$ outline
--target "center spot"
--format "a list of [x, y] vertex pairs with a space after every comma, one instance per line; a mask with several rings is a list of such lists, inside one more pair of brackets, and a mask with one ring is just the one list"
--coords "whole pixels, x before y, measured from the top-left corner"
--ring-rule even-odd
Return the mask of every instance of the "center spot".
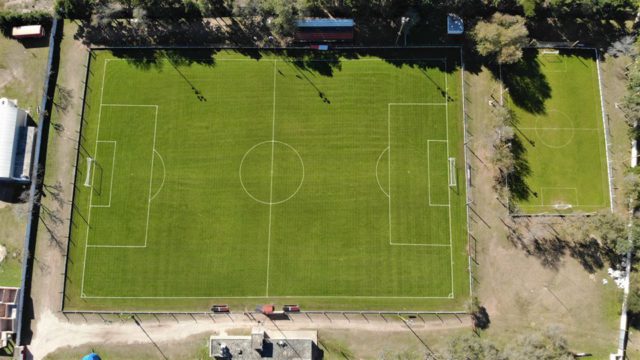
[[270, 205], [280, 204], [294, 197], [301, 187], [304, 180], [304, 164], [297, 150], [285, 142], [275, 141], [266, 141], [256, 144], [247, 151], [241, 160], [239, 174], [242, 187], [249, 197], [258, 202]]

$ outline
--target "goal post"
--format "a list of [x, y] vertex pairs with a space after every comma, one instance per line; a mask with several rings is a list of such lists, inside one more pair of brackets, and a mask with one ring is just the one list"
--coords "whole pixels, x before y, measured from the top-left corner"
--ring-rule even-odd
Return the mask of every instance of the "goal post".
[[449, 186], [452, 187], [457, 186], [456, 173], [456, 169], [455, 158], [453, 157], [449, 157]]
[[87, 157], [86, 160], [87, 160], [86, 165], [87, 167], [86, 176], [84, 184], [85, 187], [90, 187], [91, 185], [90, 180], [91, 182], [91, 173], [92, 165], [94, 161], [94, 159], [90, 157]]

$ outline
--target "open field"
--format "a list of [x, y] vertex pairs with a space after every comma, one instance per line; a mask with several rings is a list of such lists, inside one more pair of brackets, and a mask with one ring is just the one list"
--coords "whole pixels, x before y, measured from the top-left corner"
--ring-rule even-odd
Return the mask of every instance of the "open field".
[[66, 310], [186, 309], [199, 311], [221, 302], [250, 309], [260, 302], [298, 303], [307, 308], [461, 310], [469, 292], [466, 227], [464, 159], [462, 143], [460, 50], [413, 50], [364, 54], [344, 53], [311, 58], [309, 53], [269, 54], [207, 51], [123, 52], [94, 51], [92, 59], [76, 180], [65, 299]]
[[556, 52], [547, 50], [528, 50], [520, 64], [502, 67], [502, 79], [506, 86], [505, 99], [516, 114], [514, 150], [518, 161], [516, 174], [510, 180], [511, 194], [518, 211], [527, 214], [593, 212], [610, 207], [610, 200], [604, 128], [597, 67], [594, 50], [577, 50]]

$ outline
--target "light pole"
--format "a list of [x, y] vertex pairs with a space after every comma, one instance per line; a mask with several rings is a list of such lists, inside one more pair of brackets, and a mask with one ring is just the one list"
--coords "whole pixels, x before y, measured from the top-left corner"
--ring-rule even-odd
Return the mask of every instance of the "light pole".
[[[405, 16], [401, 17], [401, 26], [397, 34], [396, 40], [395, 43], [397, 46], [397, 43], [402, 32], [405, 24], [409, 22], [410, 18], [408, 17], [403, 17]], [[406, 47], [406, 34], [405, 32], [404, 41]]]

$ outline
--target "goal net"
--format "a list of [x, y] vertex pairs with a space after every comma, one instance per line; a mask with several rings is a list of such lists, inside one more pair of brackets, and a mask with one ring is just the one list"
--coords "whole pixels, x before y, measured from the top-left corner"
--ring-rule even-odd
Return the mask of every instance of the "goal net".
[[450, 156], [449, 161], [449, 185], [450, 187], [457, 186], [456, 173], [455, 162], [455, 158]]
[[87, 167], [86, 176], [84, 184], [85, 187], [90, 187], [91, 185], [90, 181], [91, 177], [91, 172], [92, 166], [91, 166], [94, 160], [90, 157], [87, 158], [87, 164], [86, 162]]

